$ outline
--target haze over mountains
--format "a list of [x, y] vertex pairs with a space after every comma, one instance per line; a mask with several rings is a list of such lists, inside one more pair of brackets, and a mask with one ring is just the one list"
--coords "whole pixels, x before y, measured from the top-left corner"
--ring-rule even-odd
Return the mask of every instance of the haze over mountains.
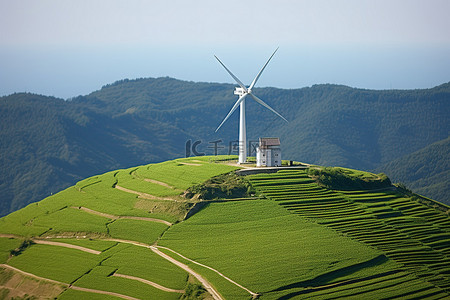
[[[32, 94], [19, 93], [0, 98], [0, 166], [2, 170], [0, 177], [0, 214], [3, 215], [57, 192], [83, 178], [115, 169], [182, 157], [193, 150], [210, 155], [214, 154], [216, 144], [218, 154], [228, 154], [229, 144], [237, 139], [238, 113], [234, 114], [218, 133], [213, 132], [236, 100], [233, 94], [234, 85], [227, 84], [187, 82], [165, 77], [118, 81], [86, 96], [81, 96], [66, 100]], [[386, 173], [394, 182], [401, 181], [423, 195], [448, 203], [450, 192], [449, 158], [450, 106], [450, 82], [431, 89], [415, 90], [390, 90], [380, 91], [357, 89], [336, 85], [319, 85], [297, 89], [257, 88], [254, 93], [289, 120], [287, 124], [269, 111], [250, 101], [247, 106], [247, 139], [255, 141], [262, 136], [277, 136], [281, 138], [283, 158], [322, 165], [340, 166]], [[192, 147], [197, 140], [198, 147]]]

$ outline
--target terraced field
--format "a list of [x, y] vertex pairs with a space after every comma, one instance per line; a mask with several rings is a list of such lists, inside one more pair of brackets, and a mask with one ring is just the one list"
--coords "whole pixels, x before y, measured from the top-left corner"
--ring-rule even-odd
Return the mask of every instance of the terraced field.
[[261, 174], [249, 176], [251, 183], [260, 192], [294, 214], [330, 228], [343, 235], [367, 245], [382, 252], [391, 260], [401, 265], [400, 270], [372, 275], [366, 280], [342, 282], [338, 284], [331, 285], [325, 289], [319, 288], [301, 289], [297, 291], [293, 287], [291, 293], [280, 298], [301, 295], [306, 298], [334, 296], [345, 297], [355, 295], [368, 299], [377, 298], [384, 294], [404, 298], [444, 298], [450, 296], [450, 221], [448, 214], [397, 193], [394, 188], [380, 191], [333, 191], [321, 187], [308, 177], [306, 171], [298, 170], [295, 171], [280, 171], [275, 174]]
[[[156, 242], [173, 223], [183, 220], [186, 214], [195, 203], [180, 195], [189, 187], [202, 182], [213, 176], [236, 170], [234, 166], [220, 164], [210, 158], [180, 159], [179, 160], [111, 172], [83, 180], [72, 187], [0, 219], [0, 298], [43, 296], [43, 292], [34, 285], [46, 287], [45, 297], [67, 299], [108, 299], [112, 298], [137, 299], [178, 299], [188, 290], [192, 290], [202, 277], [192, 273], [159, 254]], [[204, 295], [208, 293], [201, 289]]]
[[[276, 173], [243, 176], [252, 184], [249, 197], [203, 201], [196, 196], [183, 196], [188, 188], [206, 181], [212, 177], [234, 171], [237, 167], [225, 162], [233, 157], [195, 157], [110, 172], [83, 180], [72, 187], [0, 219], [0, 298], [41, 296], [50, 299], [192, 299], [205, 297], [209, 299], [308, 299], [312, 298], [399, 299], [432, 299], [449, 298], [450, 292], [450, 224], [448, 214], [396, 193], [394, 189], [371, 191], [334, 191], [319, 186], [301, 169], [281, 170]], [[211, 184], [217, 189], [223, 188], [214, 179]], [[231, 191], [224, 187], [221, 196]]]

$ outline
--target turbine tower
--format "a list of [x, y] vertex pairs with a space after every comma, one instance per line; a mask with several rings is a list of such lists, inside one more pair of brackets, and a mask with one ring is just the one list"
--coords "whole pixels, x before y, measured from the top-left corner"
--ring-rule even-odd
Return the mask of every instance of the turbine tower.
[[240, 86], [235, 88], [234, 94], [238, 96], [238, 99], [233, 106], [230, 111], [215, 131], [216, 133], [226, 121], [237, 108], [239, 105], [240, 109], [239, 136], [239, 158], [238, 163], [241, 164], [247, 162], [247, 141], [246, 137], [245, 102], [245, 98], [249, 95], [258, 103], [270, 110], [285, 121], [288, 122], [284, 117], [273, 109], [267, 104], [259, 98], [252, 93], [252, 90], [262, 73], [278, 49], [278, 47], [270, 57], [254, 79], [251, 84], [248, 88], [223, 64], [217, 56], [214, 56], [237, 83]]

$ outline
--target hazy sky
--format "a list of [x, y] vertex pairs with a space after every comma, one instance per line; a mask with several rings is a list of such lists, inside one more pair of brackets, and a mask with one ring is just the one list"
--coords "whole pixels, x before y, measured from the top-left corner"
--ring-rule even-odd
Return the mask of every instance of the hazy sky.
[[450, 81], [450, 0], [444, 0], [330, 0], [218, 1], [200, 1], [74, 0], [0, 0], [0, 95], [26, 91], [65, 98], [87, 94], [117, 80], [131, 78], [168, 76], [185, 80], [215, 82], [233, 82], [214, 58], [215, 53], [245, 84], [250, 82], [276, 47], [280, 48], [258, 83], [258, 86], [273, 86], [283, 88], [297, 88], [323, 83], [345, 84], [354, 87], [380, 89], [398, 88], [403, 89], [432, 87]]

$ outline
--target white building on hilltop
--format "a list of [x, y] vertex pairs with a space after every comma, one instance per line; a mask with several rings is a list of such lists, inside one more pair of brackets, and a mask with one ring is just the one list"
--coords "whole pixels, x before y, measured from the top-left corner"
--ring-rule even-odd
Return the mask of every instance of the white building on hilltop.
[[281, 153], [280, 142], [279, 138], [259, 138], [259, 145], [256, 150], [256, 163], [257, 167], [264, 167], [281, 166], [282, 162], [281, 157]]

